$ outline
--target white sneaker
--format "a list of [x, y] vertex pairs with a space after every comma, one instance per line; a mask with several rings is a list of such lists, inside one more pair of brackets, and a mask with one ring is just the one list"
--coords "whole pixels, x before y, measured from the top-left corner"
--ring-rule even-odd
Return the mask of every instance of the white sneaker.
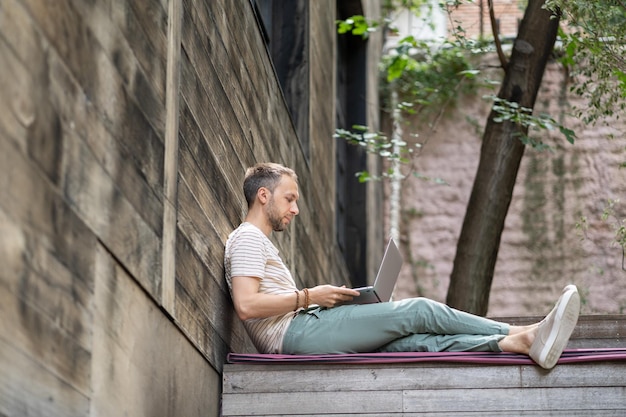
[[550, 313], [540, 322], [535, 340], [530, 349], [529, 355], [537, 364], [546, 369], [553, 368], [563, 352], [576, 325], [580, 309], [580, 298], [576, 286], [569, 285], [565, 287], [561, 296]]
[[577, 293], [577, 288], [574, 284], [570, 284], [566, 286], [565, 286], [563, 290], [561, 295], [548, 315], [545, 316], [544, 319], [539, 322], [539, 326], [543, 323], [548, 320], [548, 318], [555, 314], [555, 311], [558, 309], [561, 302], [565, 297], [564, 297], [568, 291], [576, 291]]

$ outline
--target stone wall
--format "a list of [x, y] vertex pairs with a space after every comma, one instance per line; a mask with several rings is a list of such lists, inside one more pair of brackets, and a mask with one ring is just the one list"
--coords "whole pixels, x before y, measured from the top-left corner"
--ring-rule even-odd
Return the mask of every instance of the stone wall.
[[[626, 170], [618, 167], [626, 161], [626, 124], [623, 119], [611, 121], [606, 125], [587, 126], [567, 113], [573, 105], [582, 106], [585, 102], [567, 92], [566, 75], [558, 64], [551, 63], [546, 72], [536, 106], [536, 112], [548, 112], [566, 126], [576, 131], [578, 139], [572, 146], [559, 133], [539, 133], [552, 150], [541, 152], [528, 148], [523, 158], [503, 234], [490, 298], [489, 315], [540, 315], [548, 312], [563, 286], [569, 283], [578, 285], [583, 301], [582, 313], [623, 313], [626, 308], [626, 272], [622, 268], [622, 249], [613, 245], [615, 219], [604, 222], [601, 218], [607, 199], [623, 199], [616, 207], [617, 218], [626, 219]], [[396, 293], [396, 299], [420, 294], [444, 302], [465, 211], [478, 163], [482, 133], [490, 108], [489, 104], [480, 98], [482, 94], [495, 92], [481, 91], [474, 97], [463, 97], [456, 109], [446, 114], [434, 131], [415, 125], [411, 131], [420, 133], [420, 141], [426, 141], [423, 151], [416, 159], [416, 171], [427, 177], [443, 179], [447, 184], [439, 185], [427, 180], [407, 179], [403, 186], [403, 243], [406, 261]], [[584, 215], [588, 220], [588, 230], [583, 235], [576, 225]]]

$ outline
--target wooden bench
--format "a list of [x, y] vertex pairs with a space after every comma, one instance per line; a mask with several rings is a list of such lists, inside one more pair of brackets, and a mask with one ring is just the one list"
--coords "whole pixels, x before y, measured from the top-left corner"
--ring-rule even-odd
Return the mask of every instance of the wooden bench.
[[[626, 360], [622, 359], [560, 364], [549, 372], [531, 363], [510, 365], [429, 362], [425, 363], [341, 364], [300, 363], [296, 364], [228, 364], [224, 366], [222, 409], [222, 416], [356, 416], [496, 416], [626, 416]], [[626, 348], [623, 335], [626, 330], [626, 316], [582, 316], [567, 349], [604, 348]], [[522, 324], [533, 321], [537, 318], [510, 319], [506, 321]]]

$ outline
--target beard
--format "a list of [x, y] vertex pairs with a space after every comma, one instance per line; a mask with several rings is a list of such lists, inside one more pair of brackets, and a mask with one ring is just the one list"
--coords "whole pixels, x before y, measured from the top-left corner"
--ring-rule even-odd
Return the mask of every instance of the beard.
[[272, 227], [273, 231], [277, 232], [284, 231], [287, 225], [283, 224], [283, 216], [280, 215], [275, 207], [273, 197], [268, 204], [267, 210], [268, 212], [268, 220]]

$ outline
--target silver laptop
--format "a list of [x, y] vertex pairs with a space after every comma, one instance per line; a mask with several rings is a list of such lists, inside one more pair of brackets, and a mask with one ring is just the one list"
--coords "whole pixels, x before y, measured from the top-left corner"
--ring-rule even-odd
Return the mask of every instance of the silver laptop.
[[401, 269], [403, 262], [402, 256], [393, 239], [390, 239], [387, 246], [373, 286], [362, 287], [354, 289], [360, 292], [360, 296], [355, 297], [350, 301], [346, 301], [341, 305], [352, 304], [365, 304], [387, 302], [391, 300], [392, 293]]

